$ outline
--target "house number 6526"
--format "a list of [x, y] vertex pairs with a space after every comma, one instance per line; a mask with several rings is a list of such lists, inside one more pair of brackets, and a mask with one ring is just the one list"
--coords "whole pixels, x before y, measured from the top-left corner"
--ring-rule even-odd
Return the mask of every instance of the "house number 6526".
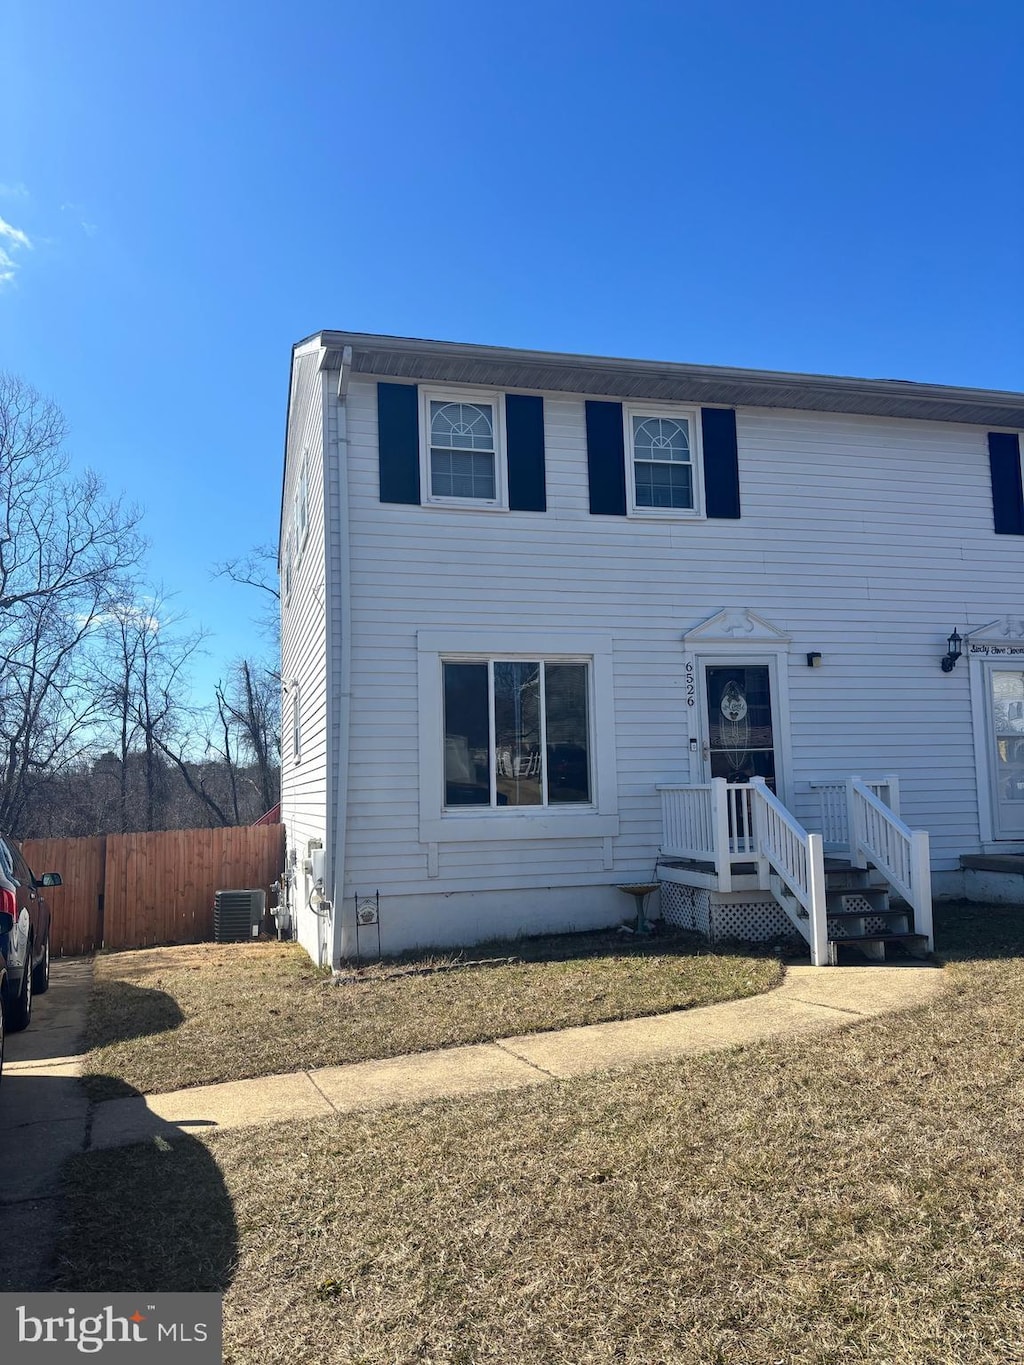
[[687, 662], [685, 666], [685, 688], [687, 705], [691, 707], [695, 706], [695, 672], [693, 662]]

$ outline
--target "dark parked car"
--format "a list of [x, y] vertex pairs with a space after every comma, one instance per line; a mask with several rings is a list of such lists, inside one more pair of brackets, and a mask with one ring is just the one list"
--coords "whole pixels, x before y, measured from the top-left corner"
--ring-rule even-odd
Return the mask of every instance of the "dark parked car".
[[6, 1030], [15, 1031], [27, 1027], [31, 1017], [33, 996], [46, 991], [49, 984], [51, 919], [49, 906], [39, 889], [62, 885], [59, 873], [49, 873], [38, 879], [34, 877], [12, 840], [0, 838], [0, 956], [6, 977], [3, 993]]

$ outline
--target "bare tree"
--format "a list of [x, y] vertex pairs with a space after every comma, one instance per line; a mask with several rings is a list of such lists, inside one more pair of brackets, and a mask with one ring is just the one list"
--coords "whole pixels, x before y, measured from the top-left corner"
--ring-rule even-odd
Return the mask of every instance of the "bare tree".
[[[277, 548], [269, 543], [253, 547], [247, 554], [214, 565], [214, 574], [257, 590], [262, 605], [255, 622], [268, 644], [267, 654], [258, 658], [244, 658], [234, 663], [227, 684], [219, 685], [217, 693], [218, 711], [223, 721], [227, 717], [234, 735], [236, 757], [253, 765], [263, 812], [270, 810], [280, 798], [281, 724], [280, 672], [280, 596], [277, 573]], [[223, 724], [224, 757], [230, 768], [232, 764], [229, 725]]]
[[[177, 752], [195, 727], [194, 711], [190, 703], [188, 669], [204, 638], [202, 630], [182, 631], [183, 615], [169, 611], [168, 598], [161, 588], [142, 592], [137, 586], [130, 597], [109, 607], [105, 632], [107, 646], [100, 691], [105, 700], [113, 747], [120, 758], [119, 821], [123, 831], [141, 827], [149, 831], [165, 826], [167, 753]], [[143, 819], [129, 805], [129, 756], [140, 753], [144, 778]]]
[[270, 544], [261, 544], [254, 547], [244, 555], [216, 563], [213, 568], [213, 577], [225, 577], [238, 584], [256, 589], [260, 599], [260, 610], [254, 620], [273, 654], [275, 663], [264, 665], [271, 671], [276, 671], [276, 661], [279, 653], [280, 619], [280, 596], [277, 571], [277, 548]]
[[229, 750], [228, 729], [233, 732], [236, 759], [247, 760], [252, 766], [262, 813], [271, 809], [278, 802], [280, 791], [280, 693], [276, 674], [247, 659], [241, 659], [234, 664], [227, 686], [218, 685], [217, 694], [218, 708], [225, 732], [225, 749]]
[[93, 473], [73, 474], [62, 447], [67, 433], [58, 407], [14, 376], [0, 375], [0, 826], [18, 834], [24, 823], [33, 774], [50, 773], [82, 754], [100, 705], [93, 681], [99, 626], [122, 591], [124, 577], [138, 562], [144, 547], [138, 531], [140, 512], [107, 495], [101, 482]]

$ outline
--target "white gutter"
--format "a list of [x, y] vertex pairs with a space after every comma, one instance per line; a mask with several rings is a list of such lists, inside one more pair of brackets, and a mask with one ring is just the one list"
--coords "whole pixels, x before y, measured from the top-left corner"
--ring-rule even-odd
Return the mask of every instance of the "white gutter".
[[[326, 885], [333, 904], [331, 961], [334, 966], [354, 951], [354, 922], [346, 923], [347, 906], [344, 898], [351, 701], [351, 555], [348, 488], [347, 393], [351, 364], [351, 348], [345, 348], [336, 393], [336, 439], [327, 446], [337, 480], [338, 501], [337, 524], [327, 531], [327, 550], [336, 549], [336, 555], [327, 559], [325, 610], [327, 614], [327, 689], [329, 717], [337, 716], [337, 753], [328, 757], [328, 800], [329, 822], [327, 848]], [[331, 605], [337, 600], [340, 605], [340, 639], [336, 666], [332, 626]], [[325, 523], [333, 523], [329, 500], [325, 508]], [[327, 732], [329, 746], [333, 728], [329, 723]]]

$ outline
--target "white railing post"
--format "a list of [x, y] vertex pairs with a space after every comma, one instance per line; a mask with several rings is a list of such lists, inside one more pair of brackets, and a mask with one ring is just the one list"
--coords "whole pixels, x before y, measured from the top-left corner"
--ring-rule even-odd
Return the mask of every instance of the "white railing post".
[[900, 798], [899, 777], [896, 773], [891, 775], [886, 775], [884, 779], [888, 789], [888, 805], [895, 815], [900, 816]]
[[712, 816], [714, 847], [714, 857], [719, 892], [730, 892], [732, 888], [732, 873], [728, 803], [728, 784], [725, 778], [713, 778], [711, 783], [712, 793]]
[[767, 890], [770, 886], [771, 865], [765, 851], [768, 840], [766, 827], [767, 815], [767, 806], [762, 796], [766, 785], [763, 777], [753, 777], [750, 782], [751, 792], [751, 811], [753, 826], [754, 847], [756, 854], [758, 885], [759, 889]]
[[911, 884], [914, 889], [914, 932], [926, 935], [928, 952], [934, 951], [933, 932], [931, 879], [929, 837], [926, 831], [914, 831], [911, 837], [910, 861], [911, 865]]
[[847, 795], [847, 814], [850, 862], [853, 867], [864, 869], [869, 865], [862, 848], [864, 834], [858, 803], [856, 797], [856, 785], [861, 779], [855, 776], [848, 778], [846, 783]]
[[812, 965], [821, 967], [831, 965], [828, 939], [823, 837], [817, 833], [807, 833], [806, 840], [810, 902], [808, 909], [811, 931], [811, 949]]

